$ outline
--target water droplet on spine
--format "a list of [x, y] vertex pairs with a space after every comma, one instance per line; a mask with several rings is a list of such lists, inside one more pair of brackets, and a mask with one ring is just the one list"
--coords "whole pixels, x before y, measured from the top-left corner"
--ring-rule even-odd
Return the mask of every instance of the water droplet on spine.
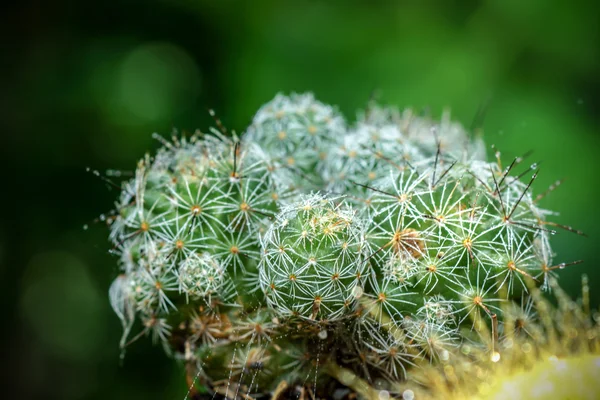
[[413, 400], [415, 397], [414, 393], [412, 390], [408, 389], [403, 392], [402, 397], [403, 400]]

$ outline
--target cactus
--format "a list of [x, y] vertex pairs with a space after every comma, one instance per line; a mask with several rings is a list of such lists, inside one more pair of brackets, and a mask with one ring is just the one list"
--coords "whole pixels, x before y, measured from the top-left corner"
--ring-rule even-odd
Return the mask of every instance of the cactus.
[[[166, 141], [154, 157], [146, 156], [138, 164], [134, 178], [125, 182], [110, 223], [110, 235], [122, 272], [110, 288], [110, 302], [124, 325], [123, 349], [143, 335], [151, 335], [171, 355], [186, 362], [191, 397], [205, 393], [227, 399], [252, 398], [270, 394], [274, 398], [326, 397], [351, 391], [365, 398], [461, 395], [445, 366], [466, 376], [466, 364], [495, 365], [501, 359], [523, 361], [512, 348], [532, 342], [538, 354], [556, 351], [543, 340], [544, 334], [560, 337], [565, 332], [549, 326], [548, 315], [557, 314], [566, 321], [565, 307], [574, 307], [556, 285], [556, 271], [576, 262], [554, 264], [550, 239], [558, 227], [578, 232], [545, 219], [552, 213], [539, 207], [539, 201], [557, 185], [534, 197], [537, 165], [523, 166], [524, 156], [503, 165], [498, 153], [494, 162], [486, 161], [482, 139], [472, 137], [445, 113], [440, 122], [406, 111], [371, 105], [350, 128], [336, 110], [307, 95], [277, 96], [258, 111], [251, 125], [240, 138], [214, 130]], [[597, 325], [580, 312], [572, 328], [589, 339], [591, 353], [598, 352]], [[424, 369], [439, 378], [424, 388], [414, 382], [425, 382]], [[540, 290], [560, 300], [558, 310], [543, 299]], [[129, 338], [139, 319], [139, 333]], [[581, 342], [575, 353], [584, 354]]]

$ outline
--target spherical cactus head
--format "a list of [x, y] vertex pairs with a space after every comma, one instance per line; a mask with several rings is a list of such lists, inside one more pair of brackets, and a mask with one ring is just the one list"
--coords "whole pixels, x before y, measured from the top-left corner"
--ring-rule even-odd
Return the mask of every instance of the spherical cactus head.
[[340, 198], [329, 198], [316, 193], [298, 202], [284, 208], [266, 234], [262, 242], [262, 257], [259, 267], [260, 283], [267, 297], [268, 304], [284, 316], [295, 316], [306, 320], [335, 321], [350, 315], [356, 302], [356, 295], [363, 283], [366, 267], [363, 223], [357, 218], [354, 210], [342, 202]]
[[299, 185], [304, 187], [319, 186], [322, 181], [321, 174], [327, 153], [342, 137], [345, 131], [345, 121], [341, 114], [332, 107], [317, 101], [311, 93], [286, 95], [279, 94], [271, 101], [264, 105], [256, 114], [251, 125], [245, 135], [243, 140], [259, 143], [275, 163], [294, 172]]
[[354, 196], [349, 199], [362, 198], [368, 191], [363, 185], [368, 183], [372, 185], [383, 179], [389, 179], [390, 169], [406, 163], [415, 163], [424, 157], [419, 148], [407, 140], [399, 125], [391, 123], [374, 124], [363, 122], [352, 127], [340, 141], [339, 145], [328, 152], [323, 174], [327, 189], [337, 193], [342, 193]]

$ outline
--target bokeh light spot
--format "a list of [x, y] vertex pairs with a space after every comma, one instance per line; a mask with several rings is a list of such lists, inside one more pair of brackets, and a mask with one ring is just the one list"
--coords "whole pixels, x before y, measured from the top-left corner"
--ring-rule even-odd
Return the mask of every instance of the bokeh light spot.
[[168, 43], [147, 43], [134, 49], [124, 57], [115, 76], [117, 101], [112, 109], [114, 117], [137, 120], [141, 123], [168, 119], [184, 110], [194, 106], [195, 100], [200, 92], [200, 70], [188, 53], [179, 47]]
[[83, 263], [71, 254], [62, 252], [41, 253], [33, 257], [25, 272], [22, 294], [20, 300], [22, 315], [41, 344], [43, 351], [63, 359], [80, 361], [91, 360], [102, 351], [102, 338], [106, 336], [105, 315], [102, 311], [102, 304], [105, 300], [103, 295], [96, 288]]

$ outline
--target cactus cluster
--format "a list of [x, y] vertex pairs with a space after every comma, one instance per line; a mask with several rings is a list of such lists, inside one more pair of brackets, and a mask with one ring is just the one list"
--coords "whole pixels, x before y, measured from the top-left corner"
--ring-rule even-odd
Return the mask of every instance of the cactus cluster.
[[518, 157], [503, 166], [499, 154], [489, 163], [481, 137], [473, 137], [445, 114], [440, 121], [392, 108], [371, 105], [350, 125], [335, 108], [316, 101], [311, 94], [278, 95], [258, 111], [252, 123], [240, 137], [213, 130], [188, 137], [174, 135], [153, 157], [147, 156], [139, 162], [134, 177], [125, 183], [110, 223], [110, 237], [122, 271], [110, 289], [111, 304], [124, 325], [123, 348], [143, 335], [151, 335], [170, 354], [186, 363], [192, 392], [232, 399], [270, 395], [274, 398], [324, 397], [344, 391], [344, 385], [368, 398], [372, 390], [402, 396], [401, 388], [418, 363], [447, 363], [464, 358], [466, 344], [495, 362], [501, 358], [503, 341], [522, 328], [517, 310], [531, 314], [531, 299], [538, 289], [550, 289], [555, 271], [569, 264], [554, 264], [550, 240], [558, 226], [545, 218], [552, 214], [538, 205], [549, 189], [534, 195], [537, 165], [525, 165], [525, 157]]

